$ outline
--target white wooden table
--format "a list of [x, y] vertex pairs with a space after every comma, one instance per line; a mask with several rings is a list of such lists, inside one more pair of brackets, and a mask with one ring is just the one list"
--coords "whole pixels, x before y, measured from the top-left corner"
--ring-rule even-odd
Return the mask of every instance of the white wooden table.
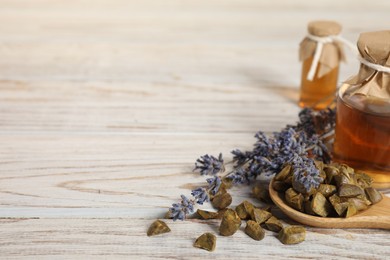
[[[306, 242], [293, 246], [283, 246], [270, 231], [261, 242], [252, 240], [241, 231], [230, 237], [217, 237], [217, 250], [212, 253], [192, 247], [195, 238], [204, 232], [216, 232], [219, 223], [194, 221], [177, 222], [167, 221], [173, 232], [157, 237], [146, 237], [146, 230], [155, 219], [163, 216], [169, 206], [179, 199], [180, 194], [189, 195], [191, 188], [204, 183], [205, 178], [191, 172], [195, 159], [204, 153], [217, 154], [221, 152], [229, 159], [232, 148], [251, 149], [257, 129], [269, 133], [297, 120], [297, 105], [300, 65], [298, 61], [298, 44], [305, 34], [307, 22], [314, 19], [335, 19], [344, 25], [343, 36], [355, 42], [359, 32], [389, 28], [390, 1], [267, 1], [245, 0], [204, 1], [156, 0], [85, 0], [81, 1], [49, 0], [0, 0], [0, 257], [41, 259], [66, 258], [185, 259], [196, 258], [237, 259], [322, 258], [384, 259], [390, 255], [390, 233], [384, 230], [330, 229], [308, 228]], [[250, 187], [233, 188], [233, 206], [249, 197]], [[357, 72], [359, 64], [352, 59], [341, 71], [340, 81]], [[284, 223], [294, 223], [284, 217]]]

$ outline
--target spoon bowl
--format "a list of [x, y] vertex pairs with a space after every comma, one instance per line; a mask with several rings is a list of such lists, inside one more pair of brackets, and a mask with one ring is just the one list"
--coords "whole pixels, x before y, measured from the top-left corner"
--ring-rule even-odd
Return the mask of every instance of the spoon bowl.
[[322, 217], [309, 215], [296, 210], [287, 205], [282, 194], [273, 189], [273, 179], [272, 179], [269, 186], [269, 192], [272, 200], [287, 216], [296, 221], [303, 224], [315, 227], [328, 228], [377, 228], [390, 230], [390, 198], [382, 194], [383, 199], [379, 202], [351, 217], [347, 218]]

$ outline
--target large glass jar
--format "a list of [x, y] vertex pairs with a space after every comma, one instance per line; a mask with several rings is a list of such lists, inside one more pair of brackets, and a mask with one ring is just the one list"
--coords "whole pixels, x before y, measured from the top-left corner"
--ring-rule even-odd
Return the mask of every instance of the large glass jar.
[[358, 48], [363, 60], [367, 64], [362, 64], [358, 75], [347, 81], [340, 89], [338, 95], [334, 150], [334, 160], [346, 163], [369, 174], [374, 180], [374, 185], [378, 188], [390, 188], [390, 73], [379, 71], [371, 64], [377, 64], [383, 68], [390, 67], [390, 31], [382, 31], [361, 34], [358, 43]]

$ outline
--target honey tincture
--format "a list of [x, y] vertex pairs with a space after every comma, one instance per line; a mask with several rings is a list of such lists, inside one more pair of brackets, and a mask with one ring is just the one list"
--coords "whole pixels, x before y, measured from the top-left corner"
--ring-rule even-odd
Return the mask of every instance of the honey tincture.
[[319, 110], [328, 107], [334, 101], [337, 85], [340, 61], [345, 59], [341, 43], [337, 41], [335, 37], [341, 32], [341, 25], [332, 21], [313, 21], [308, 24], [308, 34], [300, 44], [299, 58], [302, 63], [301, 84], [299, 105], [302, 107], [312, 107]]
[[339, 162], [345, 163], [365, 172], [372, 177], [376, 188], [390, 188], [390, 30], [386, 31], [361, 33], [357, 44], [360, 55], [360, 59], [361, 63], [359, 73], [344, 83], [340, 89], [338, 94], [334, 149], [334, 159]]

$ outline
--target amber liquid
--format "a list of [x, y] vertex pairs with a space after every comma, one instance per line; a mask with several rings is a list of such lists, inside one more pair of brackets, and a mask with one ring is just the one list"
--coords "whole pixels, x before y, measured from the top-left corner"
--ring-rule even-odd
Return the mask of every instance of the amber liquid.
[[325, 108], [331, 104], [334, 100], [336, 91], [339, 68], [338, 66], [331, 70], [330, 72], [319, 78], [318, 76], [319, 66], [318, 66], [312, 81], [307, 80], [307, 75], [310, 69], [312, 62], [312, 58], [307, 58], [303, 63], [302, 68], [301, 81], [300, 98], [299, 105], [302, 107], [312, 107], [319, 110]]
[[[381, 102], [369, 100], [365, 97], [360, 97], [360, 99], [351, 102], [342, 94], [337, 99], [337, 111], [335, 135], [334, 150], [334, 160], [345, 163], [357, 169], [364, 171], [372, 177], [374, 181], [374, 186], [378, 188], [390, 188], [390, 102], [381, 101]], [[345, 90], [347, 86], [340, 90], [341, 94]]]

